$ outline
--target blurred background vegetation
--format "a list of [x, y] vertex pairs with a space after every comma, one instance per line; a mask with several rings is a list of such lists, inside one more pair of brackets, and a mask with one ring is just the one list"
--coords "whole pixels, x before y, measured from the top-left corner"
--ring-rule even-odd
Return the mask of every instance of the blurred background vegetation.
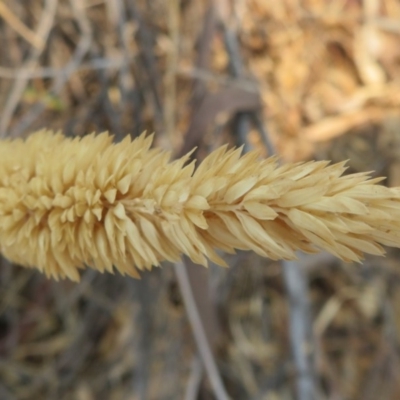
[[[176, 157], [197, 145], [196, 158], [200, 159], [221, 143], [244, 144], [246, 149], [255, 148], [268, 157], [274, 147], [285, 163], [310, 159], [349, 160], [349, 172], [374, 170], [374, 174], [387, 176], [388, 186], [400, 186], [400, 2], [396, 0], [147, 0], [0, 0], [0, 137], [24, 137], [45, 126], [73, 137], [108, 130], [119, 140], [125, 135], [155, 132], [155, 144], [171, 150]], [[203, 321], [223, 382], [232, 399], [306, 400], [298, 381], [306, 373], [315, 399], [400, 399], [400, 284], [399, 251], [390, 250], [386, 258], [367, 257], [363, 265], [345, 264], [326, 254], [301, 257], [295, 268], [301, 270], [307, 285], [303, 297], [309, 299], [310, 359], [306, 372], [300, 370], [292, 351], [297, 339], [290, 339], [290, 316], [295, 312], [297, 303], [290, 302], [281, 265], [247, 253], [227, 257], [229, 270], [211, 267], [192, 285], [197, 301], [205, 300]], [[47, 280], [37, 272], [25, 270], [2, 259], [0, 269], [0, 399], [114, 400], [153, 399], [218, 399], [202, 366], [183, 304], [180, 288], [171, 265], [143, 275], [142, 281], [85, 271], [80, 284]]]

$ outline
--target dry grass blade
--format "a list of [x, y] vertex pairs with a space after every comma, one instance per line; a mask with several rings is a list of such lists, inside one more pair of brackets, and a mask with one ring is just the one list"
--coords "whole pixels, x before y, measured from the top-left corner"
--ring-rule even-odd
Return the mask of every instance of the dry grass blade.
[[0, 2], [0, 16], [20, 35], [28, 42], [33, 46], [38, 49], [43, 48], [44, 42], [42, 38], [38, 36], [22, 22], [20, 20], [6, 5], [4, 2]]

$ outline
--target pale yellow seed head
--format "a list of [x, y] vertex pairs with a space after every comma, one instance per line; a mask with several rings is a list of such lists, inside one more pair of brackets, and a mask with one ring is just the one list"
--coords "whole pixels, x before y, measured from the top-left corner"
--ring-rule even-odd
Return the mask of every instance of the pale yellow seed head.
[[143, 135], [132, 141], [129, 137], [116, 144], [107, 133], [72, 139], [44, 130], [31, 135], [26, 139], [0, 141], [0, 251], [7, 258], [24, 266], [34, 267], [54, 278], [80, 279], [78, 270], [88, 266], [102, 272], [115, 270], [138, 278], [138, 270], [150, 269], [165, 260], [177, 261], [184, 253], [197, 263], [207, 265], [207, 258], [223, 266], [224, 262], [216, 253], [216, 248], [233, 253], [235, 249], [252, 250], [263, 256], [275, 259], [293, 259], [296, 251], [315, 252], [319, 247], [345, 260], [359, 261], [364, 253], [383, 254], [382, 245], [400, 247], [400, 189], [378, 186], [379, 179], [369, 179], [368, 174], [343, 175], [345, 164], [330, 165], [326, 162], [310, 162], [279, 166], [275, 157], [261, 161], [255, 151], [240, 157], [240, 149], [232, 150], [223, 147], [210, 154], [195, 171], [193, 163], [185, 166], [188, 156], [170, 163], [170, 154], [159, 149], [151, 149], [152, 137]]

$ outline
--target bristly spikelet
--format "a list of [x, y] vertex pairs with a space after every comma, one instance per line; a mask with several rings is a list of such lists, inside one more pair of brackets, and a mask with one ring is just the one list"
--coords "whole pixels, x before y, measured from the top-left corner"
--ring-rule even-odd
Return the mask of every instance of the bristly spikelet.
[[344, 164], [329, 165], [325, 162], [311, 162], [278, 166], [275, 158], [260, 161], [255, 151], [240, 157], [240, 149], [232, 150], [223, 147], [210, 154], [195, 171], [193, 163], [185, 166], [187, 157], [171, 162], [169, 153], [158, 149], [150, 149], [152, 137], [141, 136], [133, 141], [128, 137], [120, 143], [112, 143], [112, 137], [105, 133], [72, 139], [46, 131], [39, 131], [24, 139], [0, 141], [0, 251], [7, 258], [24, 266], [36, 267], [49, 276], [79, 280], [78, 270], [87, 265], [97, 270], [113, 272], [113, 266], [122, 273], [137, 277], [138, 270], [149, 269], [164, 260], [176, 261], [185, 253], [195, 262], [207, 266], [207, 258], [224, 266], [224, 261], [216, 254], [215, 249], [233, 252], [237, 249], [252, 250], [263, 256], [275, 259], [293, 259], [297, 250], [314, 252], [322, 248], [345, 260], [359, 261], [364, 253], [383, 254], [382, 245], [400, 247], [400, 189], [376, 185], [381, 179], [370, 179], [365, 173], [343, 176]]

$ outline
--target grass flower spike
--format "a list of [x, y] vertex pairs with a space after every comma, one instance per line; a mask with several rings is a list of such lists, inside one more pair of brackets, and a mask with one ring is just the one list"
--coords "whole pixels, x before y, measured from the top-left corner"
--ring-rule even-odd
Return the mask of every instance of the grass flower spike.
[[113, 143], [111, 136], [105, 133], [72, 139], [47, 131], [39, 131], [24, 139], [0, 141], [0, 251], [5, 257], [23, 266], [36, 267], [48, 276], [79, 280], [78, 270], [89, 266], [97, 270], [112, 272], [114, 267], [122, 273], [137, 277], [138, 270], [149, 269], [165, 260], [177, 261], [184, 253], [197, 263], [207, 265], [208, 259], [224, 266], [224, 261], [216, 254], [216, 249], [233, 252], [237, 249], [250, 250], [273, 259], [294, 259], [296, 250], [312, 252], [324, 249], [345, 260], [359, 261], [365, 253], [380, 255], [385, 253], [381, 245], [400, 247], [400, 188], [385, 188], [377, 183], [382, 179], [370, 179], [366, 173], [343, 176], [344, 164], [329, 165], [325, 162], [310, 162], [278, 166], [276, 158], [260, 160], [256, 151], [241, 156], [241, 149], [219, 148], [208, 156], [195, 171], [194, 162], [187, 165], [188, 155], [171, 163], [169, 153], [159, 149], [151, 149], [152, 137], [141, 136], [133, 141], [128, 137], [120, 143]]

